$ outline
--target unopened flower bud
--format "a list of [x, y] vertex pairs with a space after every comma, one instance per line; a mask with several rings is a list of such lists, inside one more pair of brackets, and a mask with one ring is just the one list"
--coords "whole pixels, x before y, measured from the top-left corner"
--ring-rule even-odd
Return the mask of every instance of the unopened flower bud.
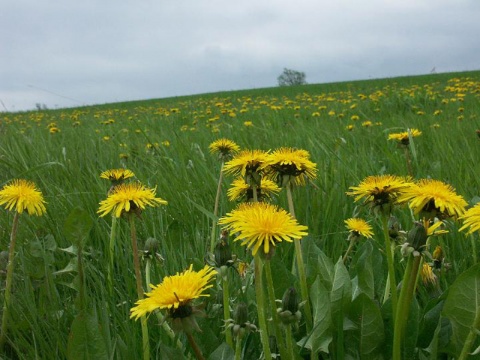
[[416, 222], [414, 226], [408, 233], [407, 241], [416, 251], [421, 252], [423, 251], [428, 237], [427, 232], [423, 224], [419, 222]]

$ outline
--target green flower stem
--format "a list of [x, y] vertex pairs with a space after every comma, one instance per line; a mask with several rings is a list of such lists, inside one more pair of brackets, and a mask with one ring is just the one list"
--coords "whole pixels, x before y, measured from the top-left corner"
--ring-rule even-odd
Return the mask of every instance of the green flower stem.
[[239, 331], [239, 333], [236, 337], [235, 355], [235, 360], [241, 360], [241, 352], [242, 336]]
[[[223, 298], [223, 302], [224, 320], [226, 321], [231, 318], [230, 311], [230, 296], [229, 291], [228, 270], [223, 277], [222, 275]], [[225, 332], [225, 339], [227, 344], [233, 349], [233, 339], [231, 329], [226, 329]]]
[[220, 201], [221, 190], [223, 178], [223, 172], [224, 162], [222, 161], [221, 165], [219, 178], [218, 182], [216, 195], [214, 207], [214, 213], [213, 211], [214, 218], [212, 226], [210, 244], [210, 252], [213, 253], [214, 251], [216, 240], [216, 232], [217, 222], [216, 220], [218, 216], [219, 201]]
[[350, 239], [348, 248], [347, 249], [342, 259], [342, 261], [345, 265], [347, 258], [348, 260], [348, 256], [352, 250], [356, 242], [357, 237], [354, 237]]
[[253, 202], [258, 202], [257, 185], [253, 184], [252, 187]]
[[293, 325], [289, 324], [285, 326], [286, 338], [287, 354], [288, 354], [287, 358], [290, 359], [295, 359], [295, 352], [293, 342], [292, 326]]
[[265, 301], [263, 284], [262, 275], [262, 269], [263, 265], [261, 257], [259, 252], [257, 252], [254, 257], [255, 269], [255, 288], [257, 304], [257, 309], [260, 332], [261, 341], [263, 349], [264, 355], [265, 360], [271, 360], [272, 357], [269, 345], [269, 338], [265, 310]]
[[109, 264], [107, 282], [108, 280], [108, 287], [110, 296], [114, 295], [113, 294], [113, 280], [114, 262], [115, 240], [116, 236], [117, 222], [117, 218], [114, 216], [112, 216], [112, 221], [110, 234], [109, 245]]
[[410, 253], [404, 275], [397, 310], [395, 314], [393, 349], [393, 360], [401, 360], [401, 346], [405, 329], [406, 322], [409, 314], [411, 304], [415, 290], [422, 257], [411, 254]]
[[277, 344], [279, 349], [281, 358], [284, 359], [288, 358], [286, 351], [285, 343], [282, 332], [280, 327], [280, 323], [279, 318], [277, 312], [277, 308], [275, 298], [275, 294], [274, 290], [272, 273], [271, 271], [270, 260], [264, 260], [264, 266], [267, 284], [267, 289], [271, 310], [272, 314], [272, 318], [275, 332]]
[[410, 157], [409, 148], [408, 146], [404, 146], [404, 152], [406, 161], [407, 171], [409, 175], [409, 176], [413, 177], [412, 162]]
[[8, 262], [6, 272], [6, 284], [4, 297], [3, 312], [0, 337], [0, 352], [2, 352], [5, 344], [6, 338], [6, 333], [8, 325], [8, 321], [11, 298], [11, 293], [14, 270], [14, 256], [15, 252], [16, 236], [18, 227], [19, 217], [19, 213], [16, 211], [13, 219], [12, 228], [10, 236], [10, 241], [8, 258]]
[[472, 234], [470, 237], [470, 238], [472, 246], [473, 257], [474, 263], [475, 265], [478, 261], [477, 260], [477, 253], [476, 244], [476, 240]]
[[186, 332], [186, 334], [188, 341], [194, 352], [197, 360], [205, 360], [205, 359], [193, 336], [190, 332]]
[[474, 322], [472, 327], [466, 339], [460, 355], [458, 359], [459, 360], [465, 360], [469, 356], [471, 348], [476, 338], [477, 334], [480, 330], [480, 308], [476, 308], [476, 314]]
[[[312, 313], [309, 298], [306, 277], [305, 269], [302, 252], [300, 239], [294, 239], [294, 242], [297, 267], [300, 284], [302, 299], [305, 303], [304, 308], [307, 330], [309, 333], [312, 329], [313, 325]], [[292, 194], [291, 185], [290, 183], [286, 188], [287, 192], [287, 198], [289, 209], [289, 211], [293, 218], [295, 218], [295, 214]]]
[[[144, 294], [142, 282], [142, 278], [140, 270], [140, 263], [138, 253], [137, 240], [135, 222], [134, 215], [129, 213], [129, 218], [131, 234], [132, 248], [134, 259], [134, 267], [136, 280], [137, 294], [139, 300], [144, 298]], [[147, 320], [145, 316], [142, 316], [140, 320], [141, 320], [142, 335], [143, 355], [144, 360], [150, 360], [150, 349], [148, 331]]]
[[393, 251], [390, 239], [388, 225], [388, 220], [386, 215], [382, 217], [384, 235], [385, 247], [385, 251], [387, 258], [388, 272], [388, 276], [386, 285], [386, 289], [383, 301], [385, 303], [389, 296], [388, 291], [389, 287], [391, 294], [392, 314], [396, 314], [397, 308], [397, 285], [395, 275]]

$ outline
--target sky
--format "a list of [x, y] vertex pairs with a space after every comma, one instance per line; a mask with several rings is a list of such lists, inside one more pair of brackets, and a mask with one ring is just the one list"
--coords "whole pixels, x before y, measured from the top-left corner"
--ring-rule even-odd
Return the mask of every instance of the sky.
[[305, 72], [307, 83], [322, 83], [457, 71], [480, 70], [480, 0], [239, 0], [15, 0], [2, 2], [0, 17], [0, 111], [19, 111], [35, 109], [37, 104], [51, 108], [57, 108], [187, 95], [223, 91], [277, 86], [277, 78], [285, 68]]

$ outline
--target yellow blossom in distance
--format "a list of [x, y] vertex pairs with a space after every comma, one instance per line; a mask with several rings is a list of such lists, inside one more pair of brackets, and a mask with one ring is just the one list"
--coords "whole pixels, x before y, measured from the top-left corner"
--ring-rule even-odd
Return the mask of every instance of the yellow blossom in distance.
[[347, 228], [350, 233], [355, 233], [353, 234], [363, 236], [367, 238], [371, 238], [374, 234], [372, 228], [369, 223], [364, 220], [365, 219], [357, 218], [350, 218], [344, 221]]
[[307, 226], [301, 225], [285, 210], [271, 204], [259, 202], [242, 204], [224, 217], [219, 220], [219, 224], [225, 226], [232, 233], [238, 233], [234, 241], [242, 240], [242, 244], [252, 249], [252, 254], [255, 255], [262, 246], [264, 254], [269, 254], [271, 246], [276, 246], [276, 243], [284, 241], [291, 242], [295, 239], [300, 239], [307, 235]]
[[467, 203], [462, 196], [456, 194], [455, 189], [450, 185], [438, 180], [430, 179], [421, 179], [408, 188], [398, 200], [401, 203], [409, 203], [409, 207], [413, 210], [416, 215], [422, 212], [429, 214], [429, 218], [437, 217], [441, 219], [451, 217], [456, 218], [464, 213]]
[[136, 320], [144, 315], [157, 309], [162, 309], [175, 310], [182, 306], [190, 304], [189, 302], [200, 297], [210, 296], [204, 292], [213, 286], [210, 282], [218, 272], [212, 267], [207, 265], [201, 270], [197, 272], [193, 270], [193, 264], [188, 269], [181, 273], [171, 276], [166, 276], [158, 286], [150, 285], [152, 290], [145, 294], [146, 298], [138, 300], [135, 307], [131, 308], [130, 318], [134, 318]]
[[475, 232], [480, 230], [480, 202], [474, 206], [466, 211], [460, 218], [463, 222], [463, 226], [458, 230], [462, 231], [468, 228], [469, 228], [467, 234], [471, 234]]
[[209, 149], [212, 154], [217, 154], [221, 158], [227, 158], [227, 157], [232, 155], [240, 150], [240, 147], [234, 142], [228, 139], [224, 138], [216, 140], [209, 145]]
[[34, 215], [41, 216], [46, 212], [45, 203], [42, 193], [39, 191], [34, 183], [30, 181], [22, 179], [15, 179], [3, 187], [0, 191], [0, 205], [3, 205], [8, 211], [14, 210], [20, 214], [25, 210], [30, 215]]
[[409, 129], [408, 131], [399, 133], [395, 133], [389, 134], [388, 139], [389, 140], [394, 140], [401, 144], [406, 145], [408, 145], [410, 141], [410, 137], [417, 137], [421, 135], [423, 133], [419, 130], [414, 128], [415, 129]]
[[153, 207], [159, 205], [166, 205], [167, 201], [155, 197], [155, 189], [150, 189], [137, 182], [135, 183], [121, 184], [115, 187], [105, 200], [101, 201], [99, 210], [97, 212], [102, 217], [112, 212], [115, 217], [120, 217], [124, 212], [126, 213], [135, 212], [140, 210], [144, 210], [147, 205]]

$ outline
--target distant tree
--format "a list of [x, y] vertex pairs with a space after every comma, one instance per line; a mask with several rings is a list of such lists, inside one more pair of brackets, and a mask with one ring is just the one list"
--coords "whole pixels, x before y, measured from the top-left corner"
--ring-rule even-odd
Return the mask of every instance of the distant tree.
[[300, 72], [295, 70], [284, 68], [283, 73], [277, 78], [279, 87], [280, 86], [285, 86], [302, 85], [307, 84], [306, 80], [306, 76], [304, 72]]

